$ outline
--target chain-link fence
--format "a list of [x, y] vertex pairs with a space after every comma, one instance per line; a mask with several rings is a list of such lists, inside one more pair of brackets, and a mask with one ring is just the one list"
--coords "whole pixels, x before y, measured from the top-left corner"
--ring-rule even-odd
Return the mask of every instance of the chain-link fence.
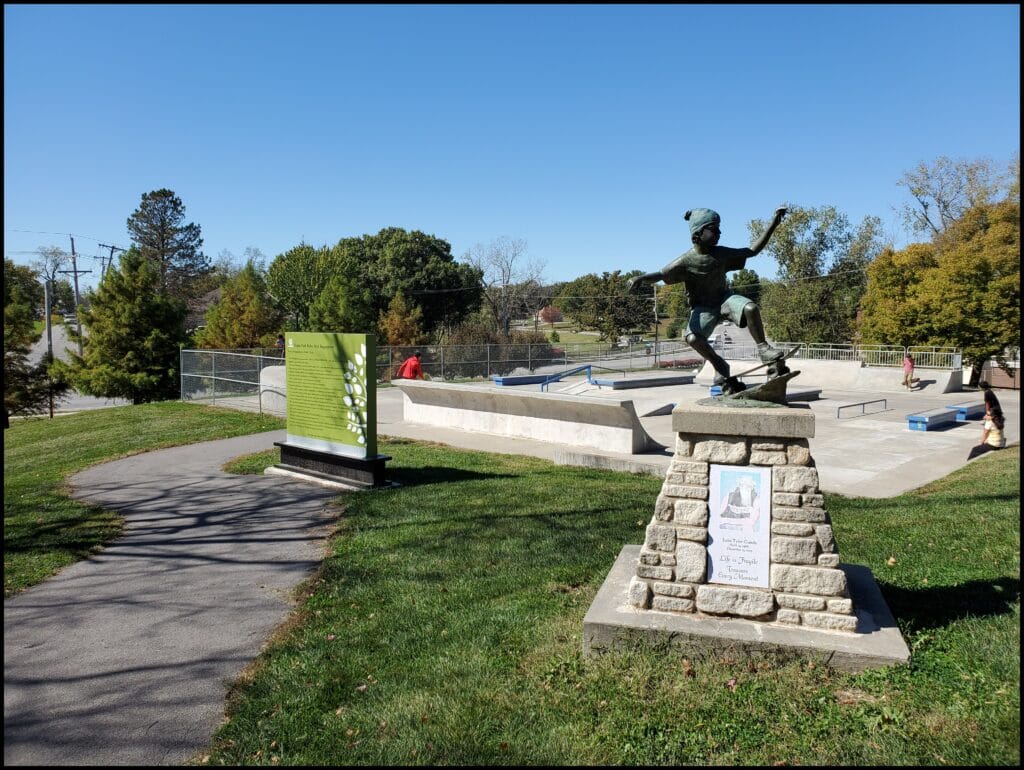
[[[674, 340], [614, 346], [605, 343], [466, 345], [383, 346], [377, 349], [376, 382], [390, 381], [401, 362], [418, 351], [425, 376], [436, 381], [465, 381], [527, 373], [552, 374], [588, 364], [621, 371], [674, 368], [694, 369], [703, 365], [703, 358], [682, 341]], [[212, 403], [255, 411], [283, 414], [285, 407], [284, 355], [279, 349], [253, 349], [245, 350], [181, 350], [181, 399]], [[859, 361], [868, 366], [900, 367], [906, 351], [913, 355], [918, 368], [960, 368], [961, 356], [958, 348], [940, 347], [864, 346], [782, 342], [772, 342], [776, 347], [787, 350], [798, 347], [793, 359]], [[727, 342], [715, 347], [721, 357], [733, 360], [758, 360], [756, 345]]]
[[618, 369], [645, 369], [678, 365], [699, 366], [703, 361], [690, 347], [679, 341], [652, 343], [636, 343], [624, 346], [614, 346], [598, 343], [559, 344], [545, 343], [519, 344], [388, 346], [377, 349], [377, 381], [390, 381], [400, 364], [415, 352], [420, 352], [424, 374], [432, 379], [457, 380], [485, 379], [517, 373], [548, 373], [591, 363]]
[[181, 401], [199, 401], [262, 412], [283, 413], [284, 385], [283, 375], [269, 382], [263, 371], [268, 367], [284, 367], [283, 351], [276, 349], [244, 349], [240, 350], [182, 350], [180, 355], [181, 387]]

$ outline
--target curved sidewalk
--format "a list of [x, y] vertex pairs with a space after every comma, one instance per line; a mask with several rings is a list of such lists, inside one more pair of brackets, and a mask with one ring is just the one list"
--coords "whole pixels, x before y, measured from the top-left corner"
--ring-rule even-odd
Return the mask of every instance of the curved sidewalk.
[[272, 448], [284, 430], [156, 451], [96, 466], [71, 477], [74, 497], [120, 512], [127, 521], [124, 535], [90, 559], [72, 565], [53, 578], [4, 601], [4, 765], [126, 765], [181, 764], [207, 745], [222, 717], [228, 685], [254, 660], [270, 633], [290, 612], [292, 590], [320, 564], [334, 517], [327, 504], [339, 493], [280, 477], [230, 475], [219, 468], [232, 457]]

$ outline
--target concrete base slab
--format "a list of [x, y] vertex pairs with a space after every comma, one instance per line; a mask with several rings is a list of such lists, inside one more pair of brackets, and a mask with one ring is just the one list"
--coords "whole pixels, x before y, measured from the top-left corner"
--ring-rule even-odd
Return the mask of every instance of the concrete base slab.
[[620, 455], [588, 453], [565, 448], [561, 448], [554, 451], [552, 459], [556, 464], [623, 472], [644, 474], [664, 479], [672, 454], [666, 449], [660, 453], [644, 455]]
[[290, 478], [299, 481], [308, 482], [326, 488], [341, 491], [358, 491], [365, 488], [328, 479], [322, 474], [305, 473], [293, 470], [289, 470], [275, 466], [270, 466], [264, 469], [264, 475], [273, 476], [281, 476]]
[[289, 477], [295, 480], [314, 484], [326, 488], [341, 491], [369, 491], [399, 486], [396, 482], [389, 481], [380, 486], [372, 487], [341, 482], [328, 477], [324, 474], [320, 474], [313, 471], [292, 470], [276, 466], [270, 466], [264, 469], [264, 475]]
[[813, 659], [837, 669], [851, 672], [908, 663], [910, 652], [869, 569], [858, 565], [842, 565], [858, 619], [857, 633], [833, 632], [779, 623], [766, 623], [734, 618], [723, 618], [696, 613], [689, 615], [651, 610], [639, 610], [628, 603], [627, 591], [639, 559], [641, 545], [627, 545], [622, 550], [587, 613], [583, 625], [583, 653], [587, 658], [607, 651], [630, 647], [638, 643], [659, 646], [665, 645], [698, 651], [730, 652], [751, 657], [767, 655]]

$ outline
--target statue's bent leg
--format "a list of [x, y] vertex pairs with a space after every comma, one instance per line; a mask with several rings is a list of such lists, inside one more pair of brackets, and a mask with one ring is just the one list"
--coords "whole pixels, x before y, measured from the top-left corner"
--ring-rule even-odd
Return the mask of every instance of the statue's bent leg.
[[691, 331], [686, 335], [685, 340], [694, 350], [705, 358], [712, 366], [717, 374], [714, 380], [715, 384], [721, 386], [723, 393], [728, 395], [742, 391], [746, 387], [738, 380], [730, 376], [730, 368], [727, 362], [718, 355], [711, 346], [707, 339]]
[[759, 309], [755, 302], [748, 302], [743, 309], [743, 316], [750, 335], [757, 344], [758, 354], [761, 362], [767, 364], [781, 359], [785, 356], [785, 352], [771, 346], [767, 342]]
[[710, 363], [717, 373], [724, 379], [729, 377], [730, 371], [729, 365], [713, 349], [707, 339], [691, 331], [685, 335], [685, 341], [698, 353], [706, 360]]

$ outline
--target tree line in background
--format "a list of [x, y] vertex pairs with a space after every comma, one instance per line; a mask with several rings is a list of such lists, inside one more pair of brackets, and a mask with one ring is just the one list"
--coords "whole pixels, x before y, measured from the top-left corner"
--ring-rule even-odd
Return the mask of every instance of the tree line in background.
[[[682, 285], [660, 286], [648, 297], [626, 293], [626, 280], [642, 271], [593, 273], [552, 285], [543, 283], [543, 263], [528, 258], [525, 241], [504, 237], [473, 247], [457, 261], [447, 240], [395, 227], [317, 247], [302, 242], [266, 264], [259, 250], [247, 249], [242, 267], [226, 252], [215, 263], [202, 253], [201, 227], [185, 220], [185, 205], [170, 189], [147, 192], [126, 223], [132, 243], [86, 297], [78, 313], [84, 327], [82, 355], [29, 367], [26, 352], [38, 335], [31, 322], [40, 303], [38, 278], [50, 281], [56, 310], [75, 310], [70, 282], [56, 278], [68, 255], [55, 247], [41, 248], [33, 270], [5, 262], [5, 408], [13, 414], [40, 411], [40, 382], [51, 391], [71, 387], [95, 396], [127, 398], [135, 403], [177, 397], [180, 348], [243, 349], [270, 347], [281, 331], [374, 332], [383, 344], [521, 344], [546, 342], [538, 322], [561, 316], [609, 341], [629, 332], [648, 333], [656, 319], [667, 324], [667, 336], [678, 337], [691, 312]], [[897, 252], [883, 233], [878, 217], [866, 217], [855, 227], [835, 206], [791, 206], [765, 251], [778, 263], [778, 277], [769, 281], [748, 268], [730, 274], [731, 287], [759, 303], [770, 336], [778, 341], [957, 346], [974, 369], [974, 383], [984, 362], [1020, 345], [1019, 262], [1019, 157], [1015, 157], [1003, 174], [988, 160], [954, 161], [944, 157], [908, 172], [897, 182], [911, 196], [900, 212], [909, 230], [926, 238]], [[513, 320], [534, 317], [534, 331], [514, 331]], [[748, 224], [751, 241], [762, 233], [767, 223], [757, 219]]]

